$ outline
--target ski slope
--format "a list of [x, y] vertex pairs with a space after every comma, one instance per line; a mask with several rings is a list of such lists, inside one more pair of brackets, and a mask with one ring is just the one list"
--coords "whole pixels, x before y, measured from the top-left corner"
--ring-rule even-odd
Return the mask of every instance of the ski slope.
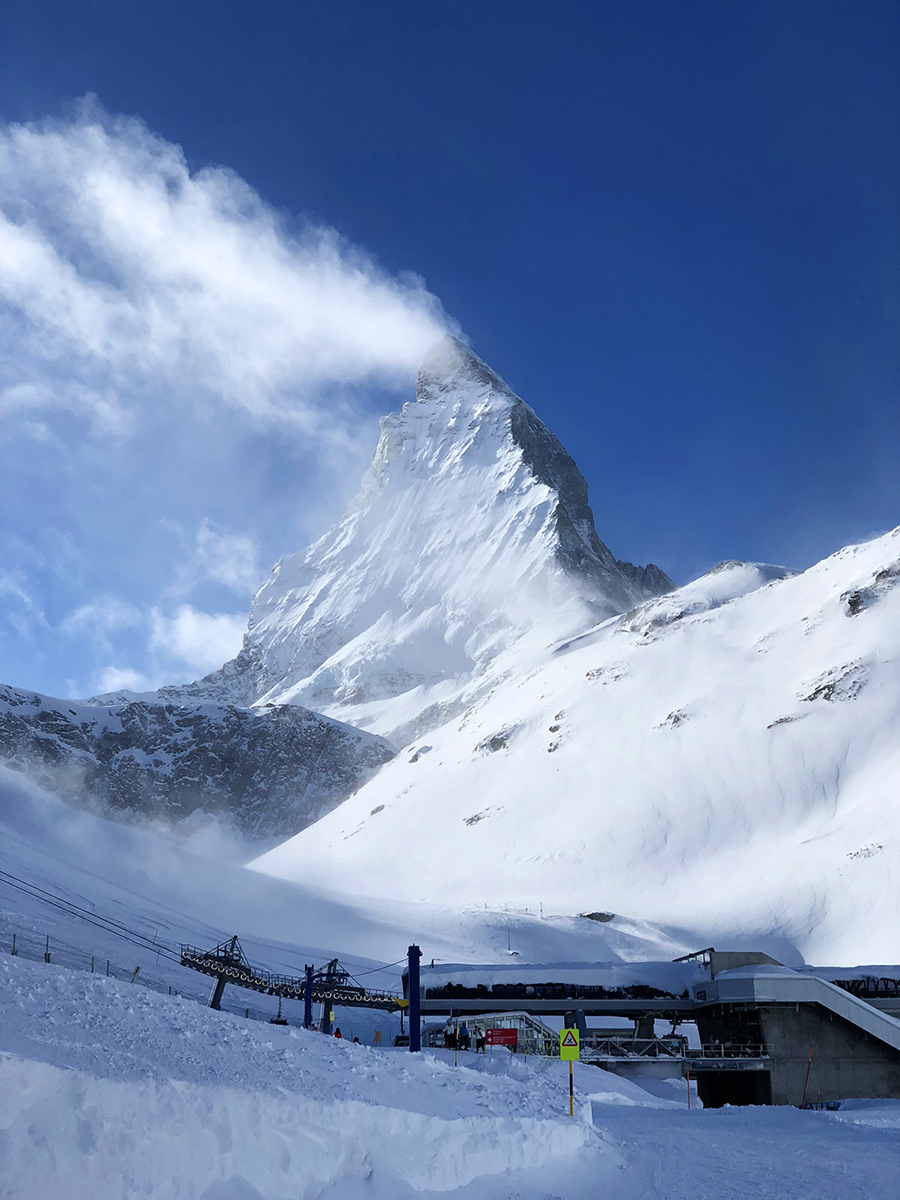
[[900, 528], [868, 543], [847, 548], [800, 574], [758, 564], [729, 563], [689, 585], [573, 635], [549, 643], [534, 630], [491, 662], [469, 707], [413, 743], [336, 811], [255, 861], [258, 871], [324, 885], [342, 873], [357, 893], [416, 901], [545, 907], [560, 912], [607, 910], [709, 931], [711, 939], [784, 937], [812, 962], [897, 959], [900, 904], [895, 882], [900, 836]]
[[[421, 945], [426, 962], [567, 961], [635, 962], [672, 959], [697, 947], [704, 933], [651, 925], [620, 916], [604, 924], [571, 916], [478, 909], [415, 905], [388, 900], [376, 905], [334, 892], [270, 878], [222, 858], [221, 846], [163, 836], [73, 809], [12, 771], [0, 767], [0, 932], [7, 951], [14, 931], [32, 940], [49, 936], [55, 952], [65, 947], [142, 972], [141, 977], [205, 1000], [211, 987], [209, 979], [172, 962], [183, 942], [211, 947], [237, 933], [249, 960], [280, 973], [300, 976], [306, 963], [323, 964], [336, 956], [352, 971], [366, 972], [369, 986], [386, 990], [399, 989], [401, 967], [411, 942]], [[274, 1007], [274, 999], [253, 994], [242, 1002]], [[356, 1010], [353, 1020], [362, 1021], [367, 1015]], [[386, 963], [396, 964], [388, 971], [375, 970]], [[231, 987], [225, 997], [239, 994]]]

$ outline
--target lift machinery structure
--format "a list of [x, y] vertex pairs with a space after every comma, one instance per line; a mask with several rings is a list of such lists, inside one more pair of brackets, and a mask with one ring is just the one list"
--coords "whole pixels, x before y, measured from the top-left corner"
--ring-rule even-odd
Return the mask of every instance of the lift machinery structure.
[[210, 1002], [210, 1008], [220, 1009], [225, 986], [231, 984], [265, 994], [304, 1002], [305, 1013], [304, 1026], [312, 1027], [312, 1003], [322, 1003], [326, 1019], [335, 1005], [395, 1011], [408, 1008], [408, 1001], [389, 992], [366, 989], [353, 982], [350, 974], [335, 958], [322, 968], [306, 965], [304, 976], [294, 977], [270, 972], [249, 963], [244, 954], [237, 935], [208, 950], [186, 945], [181, 945], [181, 964], [215, 978], [216, 984]]

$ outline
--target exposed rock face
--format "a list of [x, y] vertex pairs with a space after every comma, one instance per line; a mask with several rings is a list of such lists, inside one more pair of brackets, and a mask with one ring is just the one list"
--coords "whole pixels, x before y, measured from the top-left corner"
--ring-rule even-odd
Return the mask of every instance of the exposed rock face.
[[0, 686], [0, 755], [7, 764], [77, 805], [120, 818], [155, 821], [176, 829], [193, 816], [195, 823], [206, 815], [220, 816], [249, 839], [289, 837], [329, 811], [374, 774], [395, 752], [385, 741], [297, 706], [272, 706], [256, 710], [206, 703], [187, 706], [170, 703], [127, 702], [103, 706], [53, 698]]
[[659, 568], [618, 561], [597, 536], [584, 478], [558, 440], [501, 378], [459, 341], [447, 337], [427, 355], [418, 376], [416, 401], [382, 420], [380, 439], [360, 493], [340, 523], [305, 552], [284, 559], [253, 602], [244, 648], [234, 661], [199, 682], [159, 693], [170, 699], [215, 699], [221, 702], [291, 701], [379, 732], [397, 744], [426, 732], [459, 708], [495, 656], [542, 622], [555, 622], [552, 637], [625, 611], [675, 586]]

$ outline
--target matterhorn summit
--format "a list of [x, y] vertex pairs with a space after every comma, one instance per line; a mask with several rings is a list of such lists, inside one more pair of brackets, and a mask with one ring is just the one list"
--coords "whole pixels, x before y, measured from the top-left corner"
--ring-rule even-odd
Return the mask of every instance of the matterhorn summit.
[[584, 477], [554, 435], [504, 381], [458, 339], [447, 336], [431, 350], [419, 370], [415, 401], [381, 420], [381, 436], [359, 493], [340, 522], [308, 550], [282, 559], [252, 605], [244, 648], [236, 660], [197, 684], [164, 691], [171, 696], [205, 697], [240, 704], [297, 703], [404, 744], [471, 703], [486, 666], [524, 635], [552, 640], [626, 611], [673, 588], [672, 581], [655, 566], [640, 567], [616, 559], [596, 534]]

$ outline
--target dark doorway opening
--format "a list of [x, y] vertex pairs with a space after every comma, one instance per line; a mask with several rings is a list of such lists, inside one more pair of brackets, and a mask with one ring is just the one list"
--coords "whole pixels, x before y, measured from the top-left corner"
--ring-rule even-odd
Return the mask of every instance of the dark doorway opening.
[[750, 1105], [771, 1105], [771, 1076], [769, 1071], [723, 1071], [698, 1072], [696, 1075], [699, 1097], [705, 1107], [714, 1108], [729, 1105], [741, 1106]]

